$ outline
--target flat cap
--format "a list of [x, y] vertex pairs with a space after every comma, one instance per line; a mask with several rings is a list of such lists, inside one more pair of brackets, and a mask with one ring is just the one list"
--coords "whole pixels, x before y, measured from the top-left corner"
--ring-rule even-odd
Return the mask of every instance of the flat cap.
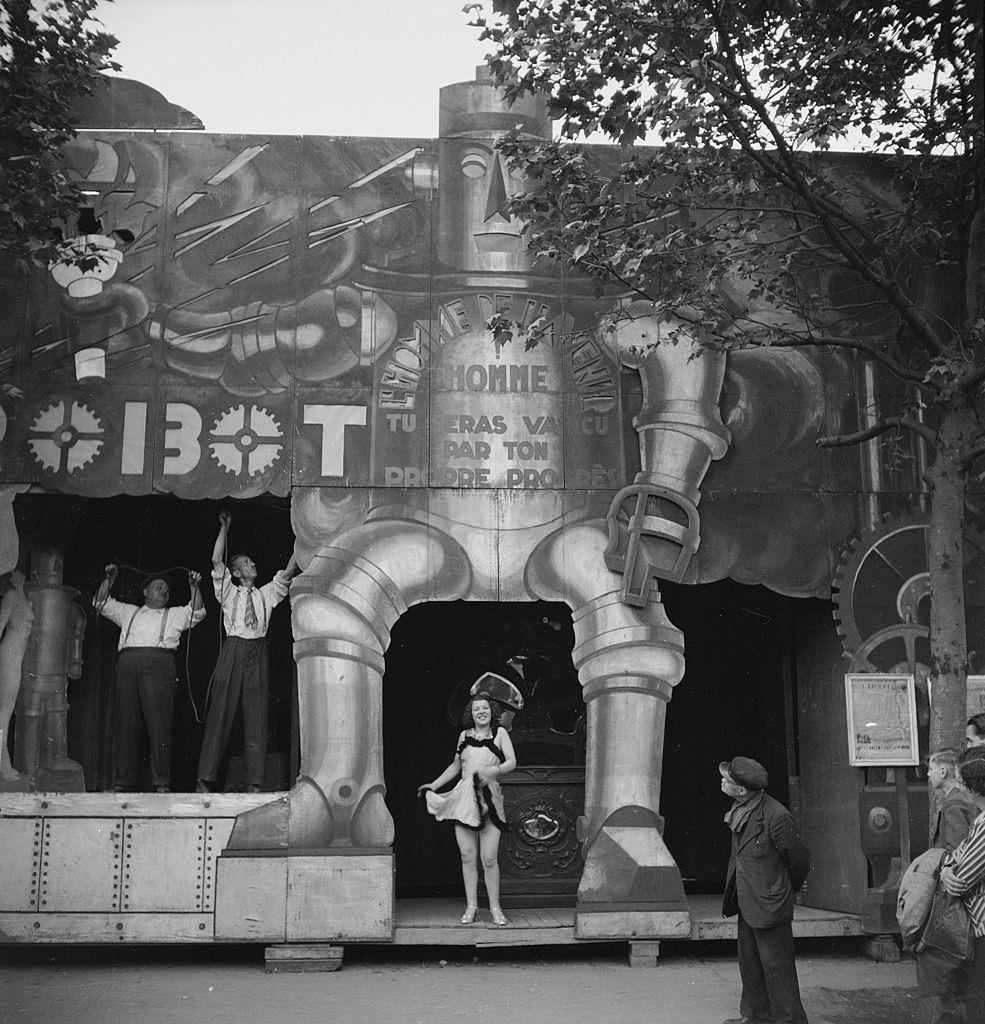
[[724, 761], [719, 764], [719, 770], [722, 776], [730, 778], [733, 782], [750, 790], [765, 790], [768, 784], [768, 773], [764, 766], [756, 760], [742, 756], [738, 756], [729, 761]]

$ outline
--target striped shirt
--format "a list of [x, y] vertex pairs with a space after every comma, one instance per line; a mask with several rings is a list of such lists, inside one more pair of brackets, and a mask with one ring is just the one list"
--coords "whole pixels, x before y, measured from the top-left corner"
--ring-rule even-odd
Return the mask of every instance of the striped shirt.
[[941, 882], [945, 890], [952, 895], [964, 897], [964, 901], [972, 920], [975, 938], [985, 937], [985, 811], [976, 817], [964, 841], [960, 843], [949, 857], [945, 857], [946, 865], [941, 870]]

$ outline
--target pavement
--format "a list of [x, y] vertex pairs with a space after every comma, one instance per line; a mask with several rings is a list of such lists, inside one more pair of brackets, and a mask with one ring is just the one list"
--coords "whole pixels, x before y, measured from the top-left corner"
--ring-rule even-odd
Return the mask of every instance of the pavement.
[[[657, 968], [629, 968], [625, 944], [497, 949], [422, 947], [346, 947], [343, 969], [335, 973], [265, 974], [262, 946], [104, 947], [0, 947], [0, 1024], [254, 1024], [481, 1024], [483, 1020], [496, 1024], [716, 1024], [738, 1015], [739, 981], [733, 943], [664, 943]], [[878, 964], [863, 957], [858, 940], [798, 940], [798, 971], [810, 1024], [925, 1024], [931, 1009], [916, 996], [914, 963]]]

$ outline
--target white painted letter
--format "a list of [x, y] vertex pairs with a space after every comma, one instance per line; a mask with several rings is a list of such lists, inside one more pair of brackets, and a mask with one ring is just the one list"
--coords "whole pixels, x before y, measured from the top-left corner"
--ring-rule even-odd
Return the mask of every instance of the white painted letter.
[[321, 464], [321, 475], [329, 477], [342, 477], [344, 473], [344, 449], [345, 427], [349, 425], [365, 426], [367, 418], [366, 406], [305, 405], [303, 414], [305, 425], [322, 425]]
[[147, 403], [130, 401], [125, 403], [121, 463], [121, 473], [128, 475], [142, 475], [144, 471], [145, 457]]
[[[167, 475], [183, 475], [189, 473], [197, 466], [201, 456], [201, 446], [199, 441], [202, 425], [201, 416], [195, 408], [185, 403], [170, 403], [166, 405], [166, 426], [164, 437], [164, 451], [177, 450], [177, 454], [165, 454], [163, 465], [163, 473]], [[174, 422], [177, 426], [167, 426]]]

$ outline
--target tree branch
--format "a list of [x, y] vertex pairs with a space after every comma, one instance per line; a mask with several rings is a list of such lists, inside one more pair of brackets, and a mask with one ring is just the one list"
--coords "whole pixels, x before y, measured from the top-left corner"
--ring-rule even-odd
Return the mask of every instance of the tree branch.
[[904, 428], [913, 432], [932, 445], [936, 445], [936, 437], [935, 432], [924, 424], [909, 417], [901, 416], [881, 418], [870, 427], [853, 433], [841, 435], [834, 435], [817, 439], [816, 446], [820, 448], [829, 448], [850, 446], [868, 441], [893, 429]]
[[[881, 363], [896, 376], [931, 390], [935, 390], [932, 384], [927, 382], [922, 374], [911, 370], [876, 347], [857, 339], [842, 336], [824, 335], [811, 335], [805, 338], [794, 334], [788, 334], [781, 338], [762, 343], [757, 347], [831, 347], [855, 350]], [[776, 329], [768, 324], [758, 324], [764, 328]], [[744, 316], [742, 320], [758, 323]]]

